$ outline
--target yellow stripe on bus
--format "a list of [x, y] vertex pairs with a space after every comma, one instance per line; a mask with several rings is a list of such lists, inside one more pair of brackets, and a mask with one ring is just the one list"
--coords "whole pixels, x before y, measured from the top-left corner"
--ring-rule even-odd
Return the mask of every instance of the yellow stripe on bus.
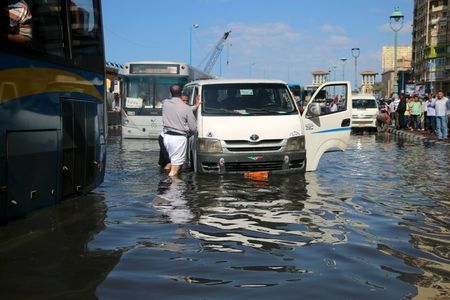
[[99, 92], [95, 86], [104, 84], [101, 78], [97, 78], [92, 81], [90, 81], [77, 74], [70, 72], [56, 69], [46, 68], [17, 68], [0, 71], [0, 104], [22, 97], [35, 95], [45, 93], [68, 93], [77, 92], [87, 94], [96, 98], [100, 101], [103, 101], [103, 97]]

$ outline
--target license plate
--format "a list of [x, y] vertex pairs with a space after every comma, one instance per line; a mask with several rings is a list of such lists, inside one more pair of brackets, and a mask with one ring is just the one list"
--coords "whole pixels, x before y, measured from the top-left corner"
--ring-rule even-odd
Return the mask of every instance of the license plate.
[[258, 171], [254, 172], [245, 172], [244, 174], [244, 178], [259, 181], [268, 181], [269, 172], [267, 171]]

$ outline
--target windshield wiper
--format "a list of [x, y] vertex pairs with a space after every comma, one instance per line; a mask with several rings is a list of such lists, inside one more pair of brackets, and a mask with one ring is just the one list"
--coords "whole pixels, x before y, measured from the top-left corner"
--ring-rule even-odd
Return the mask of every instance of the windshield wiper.
[[283, 114], [287, 114], [291, 112], [283, 111], [278, 110], [278, 108], [269, 108], [271, 107], [263, 108], [254, 108], [248, 107], [250, 108], [245, 108], [245, 110], [252, 113], [256, 113], [260, 112], [265, 113], [272, 113]]
[[225, 113], [235, 115], [240, 115], [241, 113], [241, 112], [233, 110], [225, 109], [227, 108], [221, 108], [205, 107], [204, 110], [205, 113]]

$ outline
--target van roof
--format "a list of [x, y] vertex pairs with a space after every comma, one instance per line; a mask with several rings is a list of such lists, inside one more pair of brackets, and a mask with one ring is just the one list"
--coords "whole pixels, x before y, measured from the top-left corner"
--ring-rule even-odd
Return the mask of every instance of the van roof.
[[219, 84], [231, 84], [235, 83], [239, 84], [254, 83], [278, 84], [282, 84], [286, 85], [286, 82], [282, 81], [283, 80], [265, 79], [208, 79], [204, 80], [199, 80], [193, 81], [188, 83], [188, 85], [195, 83], [196, 84], [202, 85]]

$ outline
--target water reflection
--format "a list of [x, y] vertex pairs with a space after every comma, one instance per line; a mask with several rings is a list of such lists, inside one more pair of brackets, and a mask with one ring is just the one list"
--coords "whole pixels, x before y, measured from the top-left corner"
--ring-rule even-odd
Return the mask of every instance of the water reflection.
[[88, 244], [94, 237], [98, 233], [105, 228], [104, 223], [107, 208], [101, 195], [92, 195], [78, 199], [65, 201], [61, 206], [44, 209], [29, 215], [24, 219], [18, 220], [0, 228], [0, 283], [0, 294], [2, 299], [48, 299], [52, 298], [57, 299], [65, 298], [82, 299], [92, 298], [95, 293], [95, 288], [117, 264], [122, 252], [88, 248]]
[[91, 196], [50, 209], [46, 209], [6, 227], [0, 227], [0, 277], [0, 294], [2, 299], [35, 297], [54, 298], [146, 299], [150, 298], [173, 299], [273, 298], [294, 299], [346, 298], [350, 299], [443, 298], [450, 294], [450, 251], [448, 183], [450, 150], [440, 145], [433, 147], [384, 135], [354, 135], [347, 153], [325, 153], [317, 172], [303, 174], [271, 175], [267, 182], [247, 179], [242, 176], [201, 176], [188, 172], [170, 182], [157, 166], [158, 142], [113, 139], [108, 146], [108, 162], [105, 182], [97, 191], [105, 197]]
[[223, 176], [214, 180], [208, 177], [200, 176], [195, 176], [194, 183], [200, 192], [196, 195], [195, 200], [199, 214], [198, 224], [203, 226], [197, 230], [192, 228], [189, 232], [192, 236], [205, 242], [204, 247], [213, 251], [244, 252], [246, 247], [253, 247], [268, 250], [275, 248], [290, 248], [306, 246], [317, 242], [334, 243], [340, 243], [345, 242], [346, 238], [345, 232], [340, 228], [343, 222], [338, 215], [343, 211], [338, 205], [329, 199], [332, 194], [325, 192], [317, 185], [317, 176], [308, 173], [306, 181], [304, 175], [273, 175], [268, 182], [253, 181], [231, 176]]

